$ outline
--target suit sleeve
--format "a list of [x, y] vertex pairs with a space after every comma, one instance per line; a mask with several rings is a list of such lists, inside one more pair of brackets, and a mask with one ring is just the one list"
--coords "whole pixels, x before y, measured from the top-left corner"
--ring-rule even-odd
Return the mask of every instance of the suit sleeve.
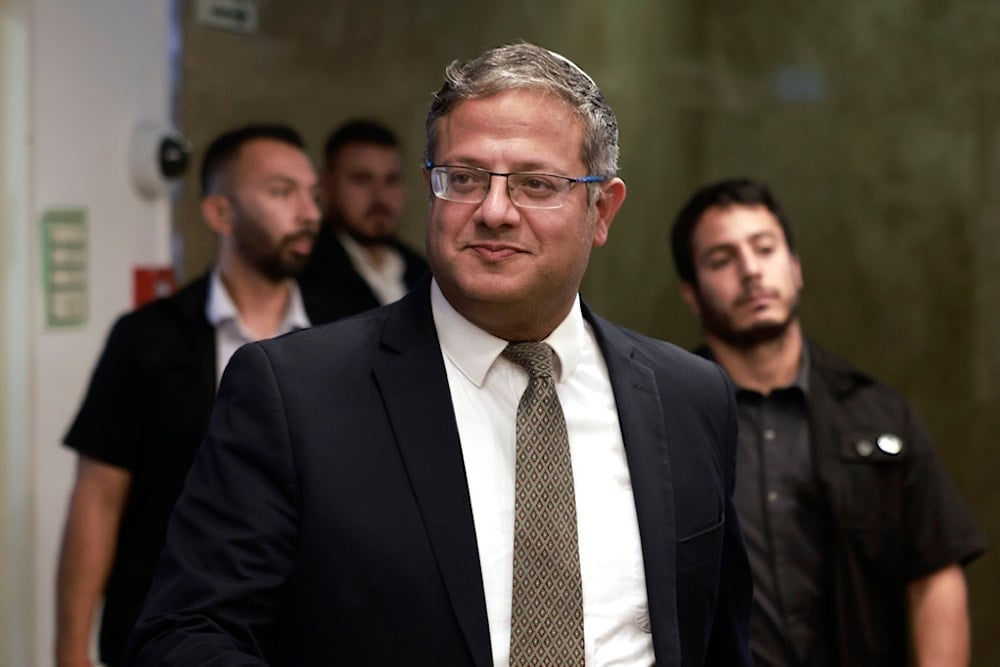
[[705, 664], [720, 667], [752, 665], [749, 643], [749, 620], [752, 596], [752, 582], [749, 561], [733, 500], [738, 439], [738, 419], [733, 386], [719, 368], [726, 387], [728, 405], [724, 447], [725, 457], [725, 532], [715, 619], [711, 631]]
[[298, 518], [296, 482], [283, 403], [270, 362], [261, 347], [249, 344], [237, 352], [225, 372], [209, 429], [170, 522], [165, 545], [146, 604], [127, 645], [125, 665], [263, 665], [275, 635], [275, 623], [285, 585], [296, 551]]

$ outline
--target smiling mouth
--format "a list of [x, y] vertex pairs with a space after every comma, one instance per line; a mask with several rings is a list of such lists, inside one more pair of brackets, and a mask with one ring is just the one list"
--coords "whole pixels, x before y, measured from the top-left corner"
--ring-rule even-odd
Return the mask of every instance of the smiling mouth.
[[499, 261], [521, 253], [519, 249], [508, 245], [492, 244], [474, 244], [467, 247], [486, 259], [492, 261]]

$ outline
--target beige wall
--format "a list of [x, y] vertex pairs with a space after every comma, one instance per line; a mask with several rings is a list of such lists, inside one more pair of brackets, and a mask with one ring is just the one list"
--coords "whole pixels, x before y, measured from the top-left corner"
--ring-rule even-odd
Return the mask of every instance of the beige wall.
[[31, 552], [26, 546], [30, 541], [31, 486], [28, 477], [30, 449], [28, 435], [28, 389], [30, 382], [25, 353], [29, 346], [28, 228], [25, 224], [28, 200], [28, 11], [23, 3], [12, 0], [0, 0], [0, 75], [0, 234], [0, 664], [29, 664], [31, 592], [30, 577]]
[[[935, 436], [941, 455], [995, 546], [1000, 542], [1000, 496], [994, 489], [993, 469], [1000, 460], [994, 434], [1000, 431], [1000, 126], [1000, 5], [969, 0], [938, 3], [885, 0], [849, 4], [827, 0], [811, 3], [535, 1], [514, 0], [480, 5], [382, 0], [260, 2], [260, 30], [250, 37], [196, 26], [188, 1], [177, 122], [198, 147], [222, 129], [253, 120], [285, 120], [300, 128], [316, 155], [329, 128], [354, 115], [372, 115], [396, 127], [406, 143], [410, 199], [403, 235], [420, 243], [425, 206], [418, 170], [426, 106], [447, 61], [474, 55], [486, 47], [520, 38], [539, 42], [574, 59], [597, 79], [620, 116], [623, 176], [631, 188], [608, 245], [596, 253], [584, 289], [586, 298], [600, 312], [642, 331], [692, 346], [698, 339], [696, 325], [677, 297], [666, 239], [672, 215], [696, 184], [727, 175], [746, 174], [770, 181], [794, 221], [806, 275], [804, 322], [812, 336], [909, 394]], [[1000, 664], [1000, 567], [992, 554], [970, 568], [977, 664]], [[189, 278], [211, 262], [212, 242], [197, 218], [192, 176], [175, 212], [175, 226], [185, 251], [181, 263]]]
[[[169, 96], [168, 59], [168, 4], [159, 2], [122, 3], [118, 0], [0, 0], [0, 511], [0, 665], [41, 667], [52, 664], [53, 651], [56, 559], [76, 458], [59, 443], [76, 409], [113, 319], [132, 305], [132, 266], [169, 262], [169, 205], [167, 199], [142, 199], [129, 180], [130, 132], [140, 120], [167, 121]], [[68, 206], [87, 210], [88, 316], [83, 323], [59, 327], [47, 326], [44, 314], [43, 260], [38, 223], [43, 211]]]

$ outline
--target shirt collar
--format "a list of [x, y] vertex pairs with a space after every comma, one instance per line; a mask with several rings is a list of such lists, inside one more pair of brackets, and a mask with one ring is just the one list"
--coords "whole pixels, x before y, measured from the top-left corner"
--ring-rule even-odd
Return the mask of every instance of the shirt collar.
[[[242, 327], [242, 321], [237, 308], [222, 280], [218, 267], [214, 267], [210, 275], [208, 298], [206, 304], [206, 317], [210, 324], [215, 328], [228, 321], [233, 321]], [[308, 328], [311, 324], [305, 309], [300, 289], [295, 279], [289, 279], [289, 302], [278, 333], [286, 333], [295, 329]]]
[[380, 268], [375, 266], [372, 262], [371, 257], [367, 250], [351, 236], [339, 230], [336, 234], [339, 241], [355, 267], [360, 271], [365, 271], [384, 276], [401, 279], [405, 271], [405, 263], [396, 249], [386, 243], [383, 263]]
[[[494, 336], [476, 326], [455, 310], [444, 296], [435, 280], [431, 286], [431, 302], [433, 318], [443, 352], [472, 383], [481, 388], [489, 370], [509, 342]], [[561, 381], [573, 373], [580, 362], [583, 344], [586, 338], [586, 325], [582, 315], [578, 294], [568, 315], [543, 342], [548, 343], [556, 353], [556, 365], [557, 381]]]
[[809, 385], [810, 362], [809, 345], [803, 339], [801, 359], [798, 373], [792, 385], [800, 389], [803, 393], [808, 395]]
[[340, 231], [336, 231], [336, 237], [352, 261], [356, 263], [369, 264], [369, 262], [367, 254], [358, 242], [349, 235]]
[[[810, 359], [808, 343], [803, 338], [799, 368], [795, 377], [791, 383], [783, 387], [775, 388], [779, 390], [796, 389], [802, 392], [803, 395], [808, 395], [809, 391]], [[706, 346], [704, 357], [712, 361], [716, 361], [715, 357]], [[734, 387], [737, 392], [745, 392], [753, 394], [759, 393], [739, 386]]]

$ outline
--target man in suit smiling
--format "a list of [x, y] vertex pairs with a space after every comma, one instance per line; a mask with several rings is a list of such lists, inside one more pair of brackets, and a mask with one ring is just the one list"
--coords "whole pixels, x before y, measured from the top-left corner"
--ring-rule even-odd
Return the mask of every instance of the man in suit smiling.
[[[748, 665], [749, 568], [732, 502], [737, 415], [730, 385], [719, 368], [675, 347], [618, 327], [590, 312], [578, 292], [592, 249], [603, 245], [627, 190], [617, 173], [617, 121], [594, 81], [570, 61], [538, 46], [521, 43], [493, 49], [466, 63], [452, 63], [428, 113], [424, 174], [431, 198], [425, 245], [432, 273], [397, 304], [239, 351], [226, 374], [208, 435], [173, 518], [157, 579], [129, 647], [134, 664], [219, 664], [538, 665]], [[546, 359], [541, 371], [524, 359], [533, 354]]]

